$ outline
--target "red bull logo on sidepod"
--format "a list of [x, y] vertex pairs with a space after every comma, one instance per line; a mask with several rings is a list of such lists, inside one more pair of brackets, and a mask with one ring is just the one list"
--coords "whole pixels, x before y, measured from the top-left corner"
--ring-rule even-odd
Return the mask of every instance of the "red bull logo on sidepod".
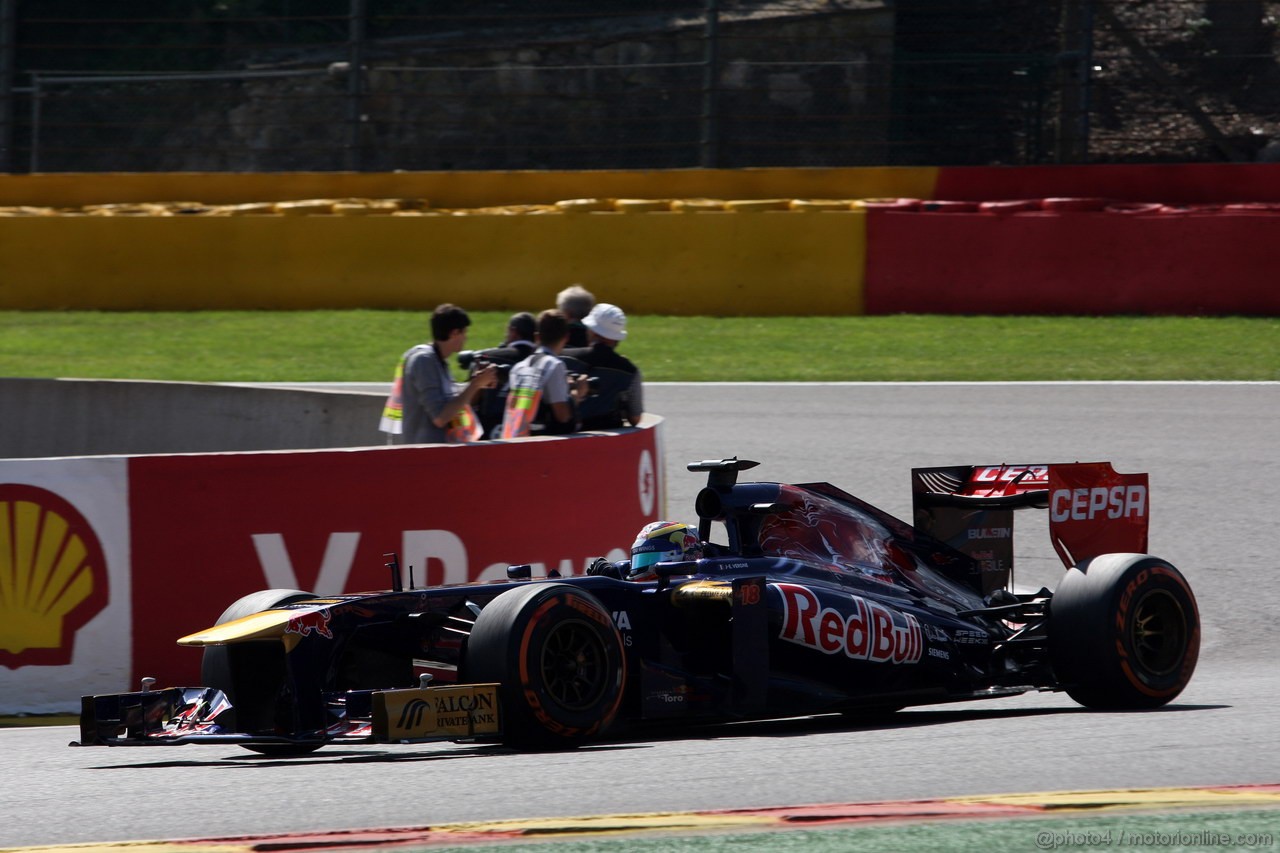
[[919, 621], [912, 615], [894, 611], [873, 601], [852, 595], [853, 611], [847, 616], [831, 608], [823, 608], [816, 595], [808, 587], [778, 582], [777, 587], [783, 598], [783, 625], [780, 635], [781, 639], [831, 654], [842, 653], [849, 658], [883, 663], [912, 664], [922, 659], [923, 637]]

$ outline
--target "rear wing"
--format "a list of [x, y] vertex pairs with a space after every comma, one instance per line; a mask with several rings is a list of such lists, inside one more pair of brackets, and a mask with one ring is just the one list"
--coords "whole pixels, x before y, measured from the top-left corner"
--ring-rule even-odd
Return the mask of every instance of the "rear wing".
[[914, 527], [978, 560], [982, 572], [981, 591], [984, 595], [1007, 584], [1013, 567], [1013, 511], [1025, 508], [1046, 508], [1049, 512], [1049, 533], [1054, 549], [1068, 569], [1086, 559], [1106, 553], [1146, 553], [1148, 545], [1148, 474], [1118, 474], [1109, 462], [1085, 463], [953, 466], [912, 469]]

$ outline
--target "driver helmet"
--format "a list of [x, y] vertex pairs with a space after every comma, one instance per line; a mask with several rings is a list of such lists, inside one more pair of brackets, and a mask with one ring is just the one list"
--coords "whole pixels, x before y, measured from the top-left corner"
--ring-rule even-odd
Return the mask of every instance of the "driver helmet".
[[639, 533], [631, 549], [631, 580], [650, 580], [658, 577], [651, 567], [658, 562], [678, 562], [702, 558], [702, 549], [696, 527], [680, 522], [658, 521], [646, 525]]

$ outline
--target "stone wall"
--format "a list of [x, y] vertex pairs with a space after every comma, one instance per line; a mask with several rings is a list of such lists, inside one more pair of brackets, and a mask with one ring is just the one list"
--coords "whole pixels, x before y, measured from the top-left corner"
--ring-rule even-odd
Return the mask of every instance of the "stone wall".
[[[351, 158], [348, 85], [343, 54], [314, 55], [271, 70], [313, 70], [301, 76], [209, 81], [119, 83], [46, 95], [43, 169], [142, 171], [263, 171], [360, 169], [373, 170], [681, 168], [705, 163], [705, 30], [702, 21], [639, 17], [614, 20], [593, 33], [503, 30], [379, 41], [368, 48], [358, 158]], [[823, 6], [836, 11], [767, 12], [724, 17], [720, 23], [715, 134], [717, 165], [860, 165], [886, 162], [894, 15], [880, 0], [844, 0]], [[128, 129], [134, 112], [142, 119], [108, 150], [97, 151], [91, 141], [60, 139], [82, 103], [92, 103]], [[61, 150], [76, 158], [75, 165], [59, 163]]]

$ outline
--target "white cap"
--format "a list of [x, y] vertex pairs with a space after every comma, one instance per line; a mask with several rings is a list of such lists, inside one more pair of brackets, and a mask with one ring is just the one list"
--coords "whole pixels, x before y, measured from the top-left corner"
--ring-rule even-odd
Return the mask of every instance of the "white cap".
[[626, 315], [618, 306], [606, 303], [598, 303], [593, 307], [588, 315], [584, 318], [583, 323], [586, 328], [600, 337], [613, 341], [620, 341], [625, 340], [627, 335], [626, 324]]

